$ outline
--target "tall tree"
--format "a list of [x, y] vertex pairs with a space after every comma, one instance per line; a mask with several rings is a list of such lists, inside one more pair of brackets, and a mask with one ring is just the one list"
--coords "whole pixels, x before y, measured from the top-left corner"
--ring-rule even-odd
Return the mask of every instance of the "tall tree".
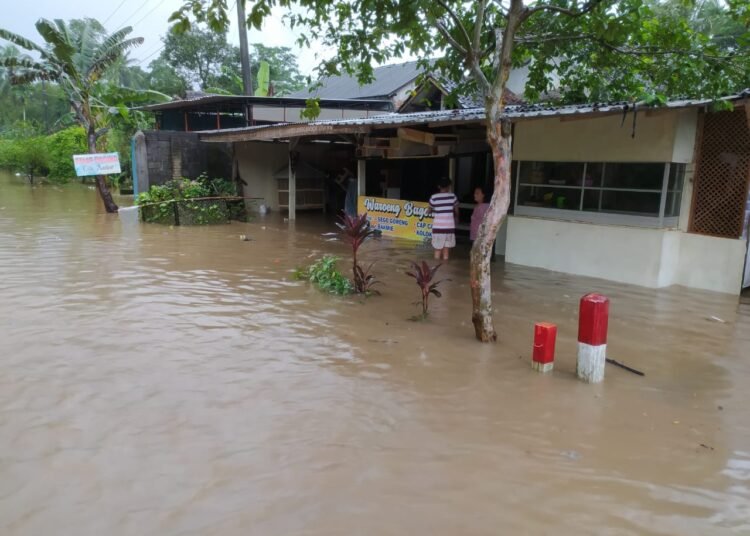
[[276, 47], [266, 46], [260, 43], [256, 43], [252, 45], [253, 52], [251, 56], [251, 69], [253, 73], [257, 73], [259, 68], [260, 61], [265, 61], [269, 64], [270, 72], [270, 81], [274, 91], [274, 96], [282, 96], [304, 88], [305, 84], [305, 77], [300, 73], [296, 55], [293, 52], [290, 47]]
[[180, 34], [169, 32], [164, 39], [164, 48], [161, 53], [160, 57], [176, 70], [193, 88], [205, 89], [209, 87], [213, 79], [221, 74], [221, 67], [231, 50], [230, 46], [227, 41], [226, 30], [218, 32], [194, 27], [188, 31]]
[[[86, 130], [89, 153], [97, 153], [97, 141], [106, 133], [106, 129], [101, 128], [102, 118], [93, 110], [97, 83], [111, 66], [118, 61], [127, 50], [142, 44], [144, 38], [127, 38], [133, 28], [127, 27], [97, 39], [97, 28], [91, 21], [85, 22], [79, 30], [74, 31], [62, 20], [49, 21], [41, 18], [36, 24], [37, 30], [46, 43], [45, 47], [12, 32], [0, 29], [0, 37], [39, 55], [39, 61], [24, 59], [7, 59], [2, 62], [3, 67], [18, 69], [13, 78], [13, 83], [20, 84], [41, 80], [56, 82], [64, 90], [77, 121]], [[116, 212], [118, 208], [112, 197], [104, 177], [96, 176], [96, 186], [107, 212]]]
[[[372, 65], [409, 53], [426, 61], [441, 51], [445, 52], [433, 65], [462, 89], [476, 91], [483, 97], [488, 142], [494, 162], [494, 192], [471, 253], [470, 278], [475, 334], [483, 342], [497, 340], [492, 318], [490, 263], [493, 241], [510, 205], [511, 122], [505, 113], [504, 92], [512, 67], [529, 61], [531, 68], [527, 97], [532, 99], [551, 88], [553, 75], [560, 79], [564, 100], [602, 97], [652, 102], [670, 95], [710, 96], [732, 91], [748, 82], [747, 32], [740, 38], [741, 49], [727, 51], [679, 17], [660, 17], [646, 0], [545, 0], [528, 2], [524, 0], [360, 0], [354, 3], [349, 0], [254, 0], [248, 13], [248, 24], [259, 28], [274, 6], [302, 5], [302, 10], [288, 10], [287, 19], [292, 25], [310, 29], [300, 40], [304, 46], [315, 40], [337, 52], [319, 67], [320, 75], [350, 72], [364, 82], [372, 80]], [[192, 20], [207, 21], [216, 28], [226, 27], [226, 2], [212, 0], [185, 0], [183, 7], [170, 17], [178, 30], [188, 28]], [[750, 12], [747, 0], [726, 0], [731, 13], [747, 28]]]
[[149, 63], [149, 71], [147, 75], [147, 87], [177, 98], [184, 98], [188, 87], [188, 83], [164, 58], [160, 57]]

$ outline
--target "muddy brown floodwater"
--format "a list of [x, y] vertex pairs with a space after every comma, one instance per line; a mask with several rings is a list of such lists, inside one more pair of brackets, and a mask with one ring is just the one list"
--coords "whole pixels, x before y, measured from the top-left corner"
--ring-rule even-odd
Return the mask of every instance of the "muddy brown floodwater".
[[[325, 252], [345, 254], [344, 246], [321, 235], [332, 227], [303, 216], [293, 232], [276, 220], [208, 227], [169, 227], [131, 223], [101, 212], [93, 189], [82, 185], [32, 187], [5, 173], [0, 184], [0, 535], [258, 535], [750, 534], [750, 305], [729, 296], [676, 288], [657, 291], [497, 263], [493, 273], [500, 342], [485, 346], [473, 341], [466, 260], [454, 259], [442, 271], [450, 278], [427, 323], [410, 322], [419, 290], [403, 273], [408, 260], [431, 254], [410, 244], [383, 239], [365, 246], [363, 254], [383, 281], [382, 295], [365, 300], [330, 297], [290, 277], [293, 268]], [[588, 291], [601, 291], [611, 297], [609, 355], [647, 373], [643, 378], [609, 366], [604, 384], [584, 385], [574, 378], [577, 302]], [[533, 321], [555, 321], [559, 328], [557, 367], [551, 376], [538, 376], [529, 366]]]

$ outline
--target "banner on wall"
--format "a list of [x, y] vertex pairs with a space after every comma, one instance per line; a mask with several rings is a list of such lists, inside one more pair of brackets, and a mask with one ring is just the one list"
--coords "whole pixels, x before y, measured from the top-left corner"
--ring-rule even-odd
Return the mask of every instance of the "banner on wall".
[[367, 196], [358, 196], [358, 213], [361, 214], [366, 212], [372, 227], [379, 230], [385, 235], [412, 240], [423, 241], [430, 239], [433, 217], [428, 215], [429, 203], [394, 199], [390, 199]]
[[121, 171], [118, 153], [105, 153], [91, 154], [73, 155], [74, 165], [77, 177], [97, 175], [118, 174], [122, 172]]

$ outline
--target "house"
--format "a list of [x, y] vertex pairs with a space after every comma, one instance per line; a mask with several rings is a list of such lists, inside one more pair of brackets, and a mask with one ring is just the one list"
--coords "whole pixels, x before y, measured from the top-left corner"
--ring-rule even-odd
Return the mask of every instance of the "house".
[[[498, 236], [497, 252], [506, 262], [657, 288], [673, 285], [737, 294], [750, 280], [745, 270], [748, 255], [746, 210], [750, 172], [750, 91], [725, 98], [732, 110], [714, 112], [706, 100], [677, 100], [656, 108], [637, 107], [627, 103], [569, 106], [509, 104], [505, 112], [513, 123], [512, 203], [509, 217]], [[281, 166], [289, 165], [287, 189], [289, 218], [296, 217], [294, 166], [304, 159], [320, 170], [322, 164], [356, 170], [356, 186], [360, 199], [387, 211], [375, 222], [387, 231], [408, 219], [386, 212], [427, 200], [441, 174], [451, 176], [464, 210], [471, 210], [470, 195], [475, 185], [492, 186], [493, 168], [485, 138], [483, 108], [471, 108], [388, 114], [348, 120], [320, 120], [302, 124], [280, 124], [201, 132], [201, 142], [233, 144], [236, 164], [244, 177], [251, 177], [247, 192], [267, 199], [271, 208], [279, 208], [273, 175]]]

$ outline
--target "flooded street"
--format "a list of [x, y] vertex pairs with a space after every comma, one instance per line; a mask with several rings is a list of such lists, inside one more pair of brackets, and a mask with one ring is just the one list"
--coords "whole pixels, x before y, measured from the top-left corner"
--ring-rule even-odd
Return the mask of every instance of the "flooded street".
[[[383, 282], [382, 295], [366, 299], [331, 297], [291, 277], [294, 269], [327, 252], [347, 257], [344, 246], [321, 235], [334, 230], [309, 215], [297, 220], [295, 233], [275, 219], [208, 227], [170, 227], [140, 224], [102, 213], [94, 189], [80, 185], [32, 187], [0, 172], [0, 535], [263, 535], [750, 534], [750, 303], [726, 295], [675, 288], [655, 290], [495, 263], [493, 277], [500, 342], [483, 346], [472, 339], [467, 260], [455, 259], [442, 269], [444, 297], [431, 302], [432, 314], [426, 323], [410, 322], [420, 290], [403, 273], [412, 258], [429, 258], [431, 251], [384, 238], [363, 246], [363, 256]], [[604, 384], [586, 385], [574, 379], [579, 296], [593, 290], [611, 297], [608, 356], [646, 372], [645, 378], [608, 365]], [[540, 376], [529, 365], [535, 321], [558, 323], [557, 359], [553, 375]]]

